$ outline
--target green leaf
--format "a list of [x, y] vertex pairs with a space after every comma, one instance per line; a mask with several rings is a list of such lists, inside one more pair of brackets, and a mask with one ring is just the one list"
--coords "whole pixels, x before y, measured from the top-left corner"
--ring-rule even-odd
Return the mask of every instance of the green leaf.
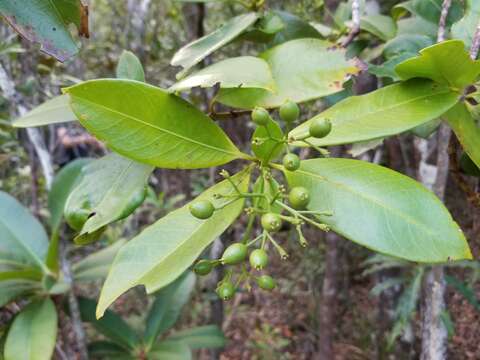
[[84, 239], [98, 230], [111, 223], [129, 216], [136, 208], [142, 204], [146, 194], [148, 179], [153, 170], [151, 166], [145, 165], [112, 153], [100, 159], [96, 160], [84, 167], [81, 180], [70, 193], [65, 205], [65, 215], [72, 227], [77, 230], [81, 229], [79, 236], [74, 240], [78, 244], [82, 244]]
[[179, 76], [185, 75], [188, 71], [191, 68], [200, 62], [206, 57], [231, 41], [237, 37], [256, 21], [259, 16], [257, 13], [246, 13], [232, 18], [221, 27], [213, 32], [195, 41], [188, 44], [177, 51], [171, 61], [171, 66], [182, 66], [184, 69]]
[[386, 41], [395, 37], [396, 33], [396, 25], [392, 18], [384, 15], [375, 14], [373, 15], [367, 15], [362, 17], [360, 24], [361, 29], [371, 33], [376, 36], [382, 40]]
[[427, 45], [420, 48], [422, 48], [433, 44], [436, 39], [438, 30], [437, 24], [428, 21], [420, 17], [411, 17], [404, 19], [400, 19], [397, 23], [397, 36], [407, 35], [411, 35], [413, 37], [425, 37], [429, 40]]
[[[412, 0], [403, 2], [394, 6], [392, 10], [392, 17], [397, 18], [403, 16], [409, 12], [426, 20], [437, 25], [440, 18], [443, 0]], [[450, 25], [461, 18], [463, 10], [460, 2], [452, 1], [447, 17], [447, 25]]]
[[80, 34], [88, 37], [88, 11], [86, 6], [82, 4], [80, 0], [31, 0], [26, 7], [24, 2], [16, 1], [0, 1], [0, 13], [13, 28], [29, 41], [41, 44], [41, 50], [62, 62], [73, 56], [78, 52], [78, 48], [71, 36], [68, 26], [71, 22], [76, 25]]
[[49, 272], [44, 262], [47, 253], [48, 245], [48, 237], [43, 227], [37, 219], [21, 204], [17, 200], [6, 193], [0, 191], [0, 252], [11, 254], [12, 259], [18, 259], [28, 264], [37, 266], [47, 272]]
[[387, 59], [406, 53], [412, 53], [416, 54], [418, 52], [422, 49], [431, 45], [434, 43], [432, 39], [427, 36], [423, 35], [409, 34], [400, 35], [389, 41], [385, 44], [384, 49], [384, 54]]
[[[144, 285], [148, 293], [156, 291], [174, 280], [187, 269], [206, 247], [230, 225], [242, 211], [244, 202], [240, 199], [222, 209], [217, 210], [212, 217], [206, 220], [200, 220], [192, 216], [188, 205], [170, 213], [150, 226], [120, 249], [111, 268], [102, 290], [97, 309], [97, 317], [101, 317], [105, 310], [116, 298], [129, 289], [140, 284]], [[225, 180], [200, 195], [198, 199], [209, 199], [218, 208], [226, 204], [229, 200], [222, 198], [214, 198], [214, 194], [230, 195], [234, 194], [234, 190], [229, 181]], [[249, 168], [230, 178], [241, 191], [247, 191], [249, 182], [250, 170]]]
[[103, 279], [105, 279], [112, 263], [118, 251], [126, 242], [125, 240], [118, 240], [113, 244], [99, 251], [94, 252], [73, 265], [72, 270], [75, 282], [86, 281], [93, 281]]
[[151, 307], [146, 320], [146, 327], [144, 340], [148, 347], [152, 346], [157, 337], [175, 325], [181, 313], [182, 308], [186, 305], [194, 288], [196, 279], [195, 275], [191, 272], [187, 271], [184, 275], [180, 276], [177, 280], [159, 291], [156, 295], [155, 300]]
[[73, 109], [83, 126], [114, 150], [125, 156], [150, 165], [167, 168], [182, 168], [187, 169], [217, 166], [244, 156], [235, 146], [218, 125], [200, 111], [184, 100], [159, 88], [135, 81], [108, 79], [102, 79], [82, 83], [66, 90], [71, 96]]
[[[270, 118], [266, 126], [258, 126], [253, 134], [252, 139], [258, 139], [262, 142], [259, 144], [252, 144], [252, 151], [263, 163], [267, 163], [271, 160], [276, 158], [283, 152], [285, 148], [285, 144], [283, 141], [284, 134], [282, 130], [277, 122], [271, 119]], [[273, 138], [271, 140], [269, 136]]]
[[187, 344], [179, 340], [175, 341], [164, 340], [156, 344], [148, 354], [149, 359], [156, 360], [191, 360], [192, 358], [191, 350]]
[[252, 109], [256, 106], [268, 108], [280, 107], [285, 101], [289, 100], [299, 103], [329, 95], [343, 90], [342, 84], [349, 75], [356, 74], [359, 70], [352, 60], [345, 60], [345, 50], [336, 47], [331, 43], [316, 39], [299, 39], [283, 43], [263, 53], [259, 56], [269, 63], [276, 85], [276, 93], [272, 93], [266, 90], [258, 89], [221, 89], [217, 96], [216, 101], [232, 107], [248, 109]]
[[48, 197], [48, 207], [51, 215], [50, 222], [53, 233], [57, 230], [61, 224], [66, 201], [69, 195], [72, 190], [78, 182], [83, 168], [93, 160], [85, 157], [80, 159], [77, 159], [71, 162], [62, 168], [55, 177], [50, 191]]
[[294, 172], [285, 172], [290, 186], [304, 186], [310, 191], [311, 201], [308, 208], [315, 211], [333, 211], [333, 216], [319, 216], [320, 220], [329, 226], [336, 232], [357, 243], [377, 252], [412, 261], [431, 263], [445, 262], [449, 260], [471, 259], [472, 255], [462, 232], [442, 203], [429, 191], [417, 182], [408, 177], [383, 167], [362, 161], [347, 159], [332, 158], [328, 159], [316, 159], [303, 161], [300, 169]]
[[450, 85], [458, 89], [463, 89], [464, 87], [473, 83], [480, 73], [480, 61], [471, 60], [469, 53], [465, 49], [463, 42], [459, 40], [449, 40], [431, 46], [421, 50], [419, 56], [405, 61], [396, 66], [395, 70], [402, 80], [406, 80], [417, 77], [432, 79], [438, 83]]
[[[405, 82], [388, 86], [365, 95], [350, 97], [338, 103], [299, 126], [290, 132], [289, 138], [298, 138], [307, 134], [310, 123], [317, 118], [326, 118], [331, 120], [333, 126], [330, 134], [324, 138], [320, 139], [309, 138], [309, 142], [319, 146], [345, 144], [385, 137], [401, 133], [440, 116], [456, 104], [460, 96], [457, 92], [452, 92], [448, 86], [436, 84], [429, 80], [413, 79]], [[299, 143], [296, 145], [305, 146]]]
[[50, 298], [32, 303], [23, 309], [16, 317], [9, 331], [6, 342], [4, 352], [5, 360], [50, 360], [53, 354], [57, 333], [57, 314], [55, 306]]
[[268, 63], [263, 59], [250, 56], [243, 56], [224, 60], [207, 67], [186, 77], [169, 88], [170, 92], [181, 91], [195, 87], [212, 87], [219, 83], [221, 88], [256, 88], [265, 89], [271, 91], [275, 90], [275, 84]]
[[464, 150], [475, 164], [480, 168], [480, 129], [475, 122], [472, 116], [466, 107], [464, 103], [458, 103], [457, 105], [448, 111], [444, 116], [455, 133]]
[[53, 98], [45, 102], [32, 110], [20, 118], [17, 119], [12, 122], [12, 126], [21, 128], [41, 126], [59, 123], [74, 121], [76, 120], [76, 116], [71, 109], [70, 104], [70, 97], [65, 94]]
[[102, 319], [97, 320], [95, 316], [96, 301], [86, 298], [79, 298], [78, 300], [81, 317], [84, 322], [91, 323], [97, 330], [115, 343], [126, 349], [134, 349], [139, 341], [138, 335], [135, 332], [121, 317], [112, 311], [107, 310], [102, 318]]
[[0, 307], [4, 306], [10, 302], [21, 296], [32, 292], [35, 290], [39, 290], [40, 285], [38, 281], [34, 281], [22, 279], [17, 279], [13, 280], [6, 280], [0, 281]]
[[215, 325], [207, 325], [176, 332], [167, 339], [174, 340], [180, 340], [185, 343], [193, 350], [200, 349], [204, 349], [221, 348], [225, 346], [226, 340], [224, 335], [222, 331]]
[[479, 313], [480, 311], [480, 300], [478, 299], [475, 291], [468, 283], [464, 283], [455, 277], [450, 276], [446, 274], [445, 279], [447, 284], [451, 286], [465, 298]]
[[407, 59], [414, 57], [417, 54], [413, 53], [406, 52], [399, 55], [394, 56], [380, 65], [373, 64], [369, 64], [368, 68], [368, 72], [377, 76], [378, 77], [388, 77], [396, 81], [400, 79], [395, 71], [395, 67], [400, 63]]
[[304, 38], [320, 38], [322, 37], [315, 27], [310, 24], [306, 22], [302, 19], [288, 12], [275, 10], [271, 12], [278, 16], [284, 24], [284, 28], [280, 31], [276, 33], [271, 45], [278, 45], [292, 40]]
[[452, 38], [458, 39], [462, 40], [467, 48], [470, 48], [472, 43], [475, 32], [480, 19], [480, 2], [472, 0], [466, 0], [466, 7], [465, 16], [459, 21], [454, 24], [451, 29], [451, 34]]
[[127, 79], [134, 80], [142, 82], [145, 82], [145, 75], [144, 70], [140, 61], [132, 52], [124, 50], [121, 55], [118, 62], [116, 70], [116, 77], [120, 79]]
[[[253, 192], [266, 194], [269, 198], [273, 200], [278, 193], [280, 185], [271, 175], [268, 179], [265, 179], [265, 176], [259, 176], [253, 187]], [[275, 203], [269, 205], [269, 201], [262, 197], [252, 199], [253, 207], [264, 210], [268, 212], [272, 212], [280, 214], [282, 212], [283, 208], [279, 205]]]
[[89, 355], [95, 358], [107, 359], [124, 360], [133, 360], [134, 358], [129, 351], [112, 342], [106, 341], [95, 341], [88, 344], [88, 351]]

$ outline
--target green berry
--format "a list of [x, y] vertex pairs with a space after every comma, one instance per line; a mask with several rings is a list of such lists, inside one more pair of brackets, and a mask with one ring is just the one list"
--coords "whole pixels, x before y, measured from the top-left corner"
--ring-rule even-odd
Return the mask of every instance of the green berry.
[[230, 245], [224, 252], [221, 260], [223, 264], [233, 265], [238, 264], [242, 262], [246, 259], [248, 251], [246, 245], [242, 243], [235, 243], [231, 245]]
[[274, 279], [271, 276], [267, 275], [263, 275], [255, 279], [259, 287], [265, 290], [271, 291], [272, 290], [276, 287], [276, 283]]
[[268, 256], [265, 250], [261, 249], [255, 249], [255, 250], [251, 252], [249, 259], [251, 265], [253, 269], [259, 270], [263, 269], [268, 263]]
[[207, 260], [199, 260], [195, 265], [193, 269], [196, 274], [199, 275], [203, 276], [209, 274], [213, 268], [213, 265], [211, 261]]
[[294, 171], [298, 169], [300, 166], [300, 160], [298, 156], [292, 153], [288, 154], [286, 154], [283, 159], [283, 164], [286, 169], [290, 171]]
[[192, 215], [199, 219], [205, 220], [206, 219], [210, 218], [213, 214], [215, 210], [214, 206], [213, 205], [210, 201], [206, 200], [200, 200], [195, 202], [190, 205], [190, 211]]
[[279, 112], [280, 118], [284, 121], [288, 123], [290, 123], [298, 119], [300, 113], [300, 109], [296, 103], [291, 101], [287, 101], [280, 107]]
[[217, 295], [223, 300], [230, 300], [233, 296], [235, 293], [235, 287], [232, 283], [228, 281], [225, 281], [221, 283], [221, 284], [216, 290]]
[[274, 232], [279, 231], [282, 225], [282, 221], [279, 215], [272, 213], [267, 213], [263, 215], [262, 214], [261, 221], [262, 227], [269, 232]]
[[332, 126], [330, 120], [322, 118], [318, 118], [314, 120], [313, 120], [311, 124], [310, 123], [309, 132], [311, 137], [317, 138], [321, 138], [325, 137], [331, 132]]
[[294, 209], [298, 209], [300, 210], [305, 208], [308, 204], [310, 200], [310, 196], [308, 191], [306, 188], [302, 187], [295, 187], [293, 188], [292, 188], [289, 194], [289, 201], [291, 205]]
[[260, 126], [264, 126], [267, 125], [270, 118], [269, 112], [265, 109], [261, 107], [256, 107], [252, 112], [252, 121], [256, 124]]

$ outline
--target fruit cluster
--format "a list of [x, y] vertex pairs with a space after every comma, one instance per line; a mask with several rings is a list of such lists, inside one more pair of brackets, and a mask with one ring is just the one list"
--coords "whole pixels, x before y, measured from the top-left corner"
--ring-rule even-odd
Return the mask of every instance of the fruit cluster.
[[[260, 289], [273, 290], [276, 286], [276, 282], [270, 275], [263, 273], [269, 262], [268, 250], [274, 248], [283, 260], [288, 258], [288, 253], [274, 238], [274, 234], [282, 229], [284, 222], [290, 223], [296, 230], [300, 244], [305, 248], [308, 244], [302, 232], [302, 226], [307, 223], [325, 231], [329, 230], [327, 226], [319, 221], [319, 216], [332, 216], [330, 211], [309, 211], [308, 206], [310, 202], [310, 191], [304, 187], [299, 186], [291, 188], [287, 195], [284, 186], [278, 184], [272, 175], [272, 169], [282, 170], [281, 165], [271, 162], [266, 163], [259, 160], [259, 177], [251, 192], [243, 193], [232, 183], [235, 193], [233, 200], [243, 198], [249, 200], [249, 206], [244, 209], [249, 217], [248, 225], [242, 240], [227, 247], [219, 259], [207, 260], [199, 260], [194, 266], [193, 271], [199, 275], [208, 275], [215, 266], [228, 266], [225, 277], [219, 282], [216, 292], [221, 299], [228, 300], [232, 298], [242, 282], [247, 289], [251, 288], [250, 283], [252, 279]], [[328, 119], [317, 119], [312, 122], [309, 128], [309, 135], [299, 139], [288, 139], [285, 135], [281, 140], [270, 135], [267, 125], [273, 121], [268, 111], [263, 108], [255, 108], [252, 112], [252, 121], [260, 127], [265, 127], [268, 140], [273, 141], [286, 145], [287, 152], [282, 159], [283, 167], [289, 171], [297, 171], [301, 166], [301, 160], [297, 155], [289, 151], [288, 147], [291, 142], [298, 141], [305, 141], [309, 137], [321, 138], [328, 135], [333, 127]], [[216, 210], [211, 201], [203, 199], [193, 202], [190, 206], [190, 211], [192, 215], [201, 220], [206, 220], [213, 216]], [[287, 128], [300, 116], [300, 110], [296, 103], [289, 101], [279, 108], [279, 116], [285, 123]], [[258, 235], [251, 240], [255, 219], [259, 219], [261, 227]], [[240, 266], [240, 271], [234, 282], [234, 266]], [[229, 173], [223, 170], [220, 174], [226, 179], [231, 181]], [[325, 156], [325, 149], [317, 149]], [[216, 194], [215, 197], [222, 197], [222, 194]]]

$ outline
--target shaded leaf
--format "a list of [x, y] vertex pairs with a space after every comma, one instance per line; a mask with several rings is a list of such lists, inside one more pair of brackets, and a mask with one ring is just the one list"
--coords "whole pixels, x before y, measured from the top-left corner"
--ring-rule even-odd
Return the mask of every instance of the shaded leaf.
[[0, 2], [0, 13], [10, 24], [13, 28], [29, 41], [41, 44], [41, 50], [62, 62], [75, 55], [78, 51], [77, 45], [71, 36], [68, 27], [71, 23], [75, 24], [79, 31], [80, 35], [88, 37], [88, 8], [79, 0], [58, 0], [54, 1], [46, 0], [31, 0], [26, 7], [23, 1], [4, 1]]
[[147, 346], [151, 346], [160, 335], [175, 325], [181, 313], [183, 306], [187, 303], [194, 288], [196, 279], [195, 275], [191, 272], [187, 271], [184, 275], [180, 276], [177, 280], [161, 290], [156, 295], [155, 300], [151, 307], [146, 320], [146, 328], [144, 338]]
[[[97, 316], [101, 317], [107, 307], [119, 296], [127, 290], [137, 285], [144, 285], [148, 293], [155, 291], [170, 283], [186, 270], [208, 245], [230, 225], [242, 211], [244, 200], [239, 200], [215, 212], [213, 216], [206, 220], [200, 220], [192, 216], [187, 205], [169, 214], [146, 229], [120, 249], [117, 255], [102, 289], [97, 310]], [[227, 180], [226, 180], [210, 188], [200, 196], [199, 199], [208, 199], [213, 202], [216, 208], [229, 202], [225, 198], [213, 199], [215, 193], [224, 195], [233, 194], [234, 190]], [[247, 191], [249, 182], [249, 168], [231, 178], [241, 191]]]
[[384, 49], [384, 56], [388, 59], [401, 55], [405, 53], [411, 53], [415, 54], [422, 49], [431, 45], [434, 43], [432, 39], [427, 36], [423, 35], [409, 34], [400, 35], [389, 41], [385, 44]]
[[143, 67], [139, 59], [132, 52], [124, 50], [121, 55], [118, 62], [116, 70], [116, 77], [120, 79], [127, 79], [145, 82], [145, 75]]
[[38, 281], [34, 281], [22, 279], [17, 279], [13, 280], [8, 280], [0, 281], [0, 308], [19, 297], [32, 292], [35, 290], [39, 290], [40, 285]]
[[480, 129], [475, 122], [469, 111], [463, 103], [458, 103], [457, 105], [448, 111], [444, 116], [455, 133], [463, 148], [473, 162], [480, 168]]
[[342, 84], [350, 75], [355, 74], [359, 71], [354, 62], [345, 58], [345, 51], [326, 41], [314, 39], [299, 39], [283, 43], [263, 53], [259, 56], [269, 63], [276, 85], [276, 93], [260, 89], [221, 89], [216, 99], [219, 102], [232, 107], [250, 109], [259, 106], [270, 108], [281, 106], [285, 101], [289, 100], [299, 103], [329, 95], [343, 90]]
[[90, 356], [103, 358], [107, 357], [108, 358], [113, 358], [117, 360], [133, 360], [133, 358], [130, 354], [129, 351], [116, 344], [112, 342], [106, 341], [95, 341], [88, 344], [88, 352]]
[[243, 56], [224, 60], [207, 67], [186, 77], [168, 89], [173, 92], [185, 90], [195, 87], [212, 87], [219, 83], [221, 88], [259, 88], [274, 91], [275, 85], [268, 63], [263, 59], [250, 56]]
[[272, 42], [272, 45], [278, 45], [292, 40], [304, 38], [320, 38], [322, 37], [316, 28], [302, 19], [290, 13], [283, 11], [276, 10], [271, 12], [276, 15], [280, 18], [284, 25], [283, 29], [275, 34], [275, 36]]
[[48, 237], [43, 227], [37, 219], [21, 204], [17, 200], [6, 193], [0, 191], [0, 252], [10, 254], [12, 259], [18, 259], [24, 262], [38, 267], [48, 272], [44, 260], [46, 256], [48, 247]]
[[332, 158], [302, 161], [302, 167], [294, 172], [285, 172], [290, 186], [305, 186], [310, 192], [311, 199], [308, 209], [318, 211], [332, 211], [334, 216], [319, 216], [320, 220], [330, 226], [334, 231], [359, 244], [380, 253], [412, 261], [434, 263], [471, 258], [470, 250], [462, 232], [442, 203], [429, 191], [420, 184], [406, 176], [380, 166], [357, 160]]
[[84, 237], [97, 231], [110, 223], [124, 218], [131, 214], [136, 208], [142, 204], [145, 198], [148, 179], [153, 170], [151, 166], [145, 165], [112, 153], [85, 166], [82, 172], [82, 177], [80, 181], [71, 192], [65, 204], [65, 213], [68, 223], [75, 229], [81, 231], [75, 242], [81, 244]]
[[149, 358], [153, 360], [191, 360], [192, 358], [191, 350], [187, 344], [178, 340], [174, 341], [166, 340], [160, 342], [156, 344], [149, 353]]
[[176, 332], [167, 339], [174, 340], [180, 340], [188, 345], [192, 350], [201, 349], [221, 348], [225, 345], [226, 341], [224, 334], [218, 326], [214, 325], [206, 325]]
[[367, 15], [362, 17], [360, 24], [361, 29], [367, 31], [381, 39], [386, 41], [395, 37], [396, 33], [396, 25], [392, 18], [388, 16], [376, 14], [374, 15]]
[[78, 300], [81, 317], [84, 322], [91, 323], [97, 330], [115, 343], [126, 349], [134, 349], [139, 342], [139, 338], [133, 329], [118, 315], [112, 311], [107, 310], [102, 318], [98, 320], [96, 319], [95, 314], [96, 302], [93, 300], [85, 298], [79, 298]]
[[75, 282], [82, 281], [93, 281], [106, 278], [111, 265], [118, 251], [126, 242], [125, 240], [117, 240], [115, 243], [105, 248], [95, 252], [89, 255], [73, 265], [72, 270]]
[[256, 21], [259, 15], [256, 13], [247, 13], [232, 18], [217, 30], [193, 42], [188, 44], [177, 51], [171, 61], [171, 66], [182, 66], [184, 69], [179, 76], [185, 75], [188, 71], [191, 68], [200, 62], [206, 57], [221, 47], [225, 45], [237, 37]]
[[57, 314], [55, 306], [50, 298], [31, 303], [26, 307], [16, 316], [7, 336], [4, 352], [5, 360], [50, 360], [53, 354], [57, 333]]
[[407, 59], [414, 57], [417, 54], [413, 53], [405, 52], [401, 54], [394, 56], [380, 65], [373, 64], [369, 64], [368, 68], [368, 72], [377, 76], [378, 77], [388, 77], [396, 81], [400, 79], [398, 75], [395, 71], [395, 67], [399, 64]]
[[20, 118], [17, 119], [12, 122], [12, 126], [21, 128], [28, 127], [34, 127], [66, 122], [74, 121], [77, 119], [70, 106], [70, 99], [68, 95], [64, 94], [51, 99], [32, 110]]
[[252, 150], [255, 155], [259, 159], [264, 163], [268, 163], [271, 159], [272, 160], [276, 158], [284, 151], [285, 147], [285, 143], [283, 142], [284, 134], [282, 130], [277, 122], [271, 119], [270, 118], [266, 126], [258, 126], [253, 134], [252, 139], [257, 139], [261, 142], [258, 144], [252, 144]]
[[108, 79], [102, 79], [82, 83], [66, 90], [71, 96], [73, 109], [82, 124], [91, 132], [115, 151], [129, 158], [155, 166], [167, 168], [199, 168], [220, 165], [243, 156], [218, 125], [200, 111], [184, 100], [159, 88], [135, 81]]
[[406, 80], [417, 77], [432, 79], [438, 83], [447, 84], [459, 89], [463, 89], [464, 87], [473, 83], [480, 73], [480, 61], [475, 61], [471, 59], [469, 54], [465, 49], [463, 42], [459, 40], [449, 40], [431, 46], [427, 48], [420, 50], [420, 56], [409, 59], [396, 66], [395, 70], [402, 80]]
[[472, 43], [475, 32], [480, 19], [480, 2], [472, 0], [466, 0], [466, 7], [465, 16], [459, 21], [452, 25], [451, 32], [452, 39], [453, 38], [462, 40], [467, 48], [470, 48]]
[[309, 142], [319, 146], [343, 144], [381, 138], [401, 133], [429, 121], [439, 117], [456, 104], [459, 99], [460, 95], [452, 91], [448, 86], [436, 84], [429, 80], [413, 79], [406, 82], [396, 84], [385, 87], [365, 95], [350, 97], [338, 103], [299, 126], [290, 132], [289, 138], [297, 138], [307, 134], [310, 123], [317, 118], [326, 118], [331, 120], [333, 126], [330, 134], [324, 138], [318, 139], [309, 138]]

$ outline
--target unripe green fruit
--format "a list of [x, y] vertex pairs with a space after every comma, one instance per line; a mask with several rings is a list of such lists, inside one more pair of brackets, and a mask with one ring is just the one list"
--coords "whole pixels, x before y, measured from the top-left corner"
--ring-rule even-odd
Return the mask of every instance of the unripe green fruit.
[[192, 215], [199, 219], [205, 220], [206, 219], [210, 218], [213, 214], [215, 210], [214, 206], [213, 205], [210, 201], [206, 200], [200, 200], [195, 202], [190, 205], [190, 211]]
[[269, 232], [274, 232], [279, 231], [282, 225], [282, 221], [279, 215], [272, 213], [267, 213], [263, 215], [262, 214], [261, 223], [263, 228]]
[[289, 194], [289, 202], [291, 206], [295, 209], [299, 209], [300, 210], [305, 208], [308, 204], [310, 200], [310, 196], [308, 191], [306, 188], [302, 187], [295, 187], [293, 188], [292, 188]]
[[256, 107], [252, 112], [252, 121], [256, 124], [260, 126], [262, 126], [267, 125], [270, 118], [269, 112], [265, 109], [260, 107]]
[[221, 260], [223, 264], [234, 265], [242, 262], [246, 259], [248, 251], [246, 245], [242, 243], [236, 243], [231, 245], [224, 251], [224, 252]]
[[290, 123], [298, 119], [300, 113], [300, 109], [296, 103], [291, 101], [287, 101], [280, 107], [279, 112], [280, 118], [284, 121], [288, 123]]
[[209, 274], [213, 268], [213, 265], [211, 261], [207, 260], [199, 260], [195, 265], [193, 269], [196, 274], [201, 276]]
[[298, 156], [292, 153], [288, 154], [286, 154], [283, 159], [283, 164], [286, 169], [290, 171], [294, 171], [298, 169], [300, 166], [300, 160]]
[[230, 300], [233, 296], [235, 293], [235, 289], [234, 285], [230, 282], [228, 281], [224, 281], [216, 290], [217, 295], [223, 300]]
[[268, 263], [268, 256], [265, 250], [261, 249], [255, 249], [255, 250], [251, 252], [249, 259], [251, 265], [254, 269], [259, 270], [263, 269]]
[[311, 137], [317, 138], [321, 138], [325, 137], [331, 132], [332, 126], [330, 120], [322, 118], [317, 118], [310, 124], [309, 131]]
[[276, 287], [276, 283], [274, 279], [271, 276], [267, 275], [262, 275], [256, 279], [256, 281], [259, 287], [265, 290], [271, 291], [272, 290]]

